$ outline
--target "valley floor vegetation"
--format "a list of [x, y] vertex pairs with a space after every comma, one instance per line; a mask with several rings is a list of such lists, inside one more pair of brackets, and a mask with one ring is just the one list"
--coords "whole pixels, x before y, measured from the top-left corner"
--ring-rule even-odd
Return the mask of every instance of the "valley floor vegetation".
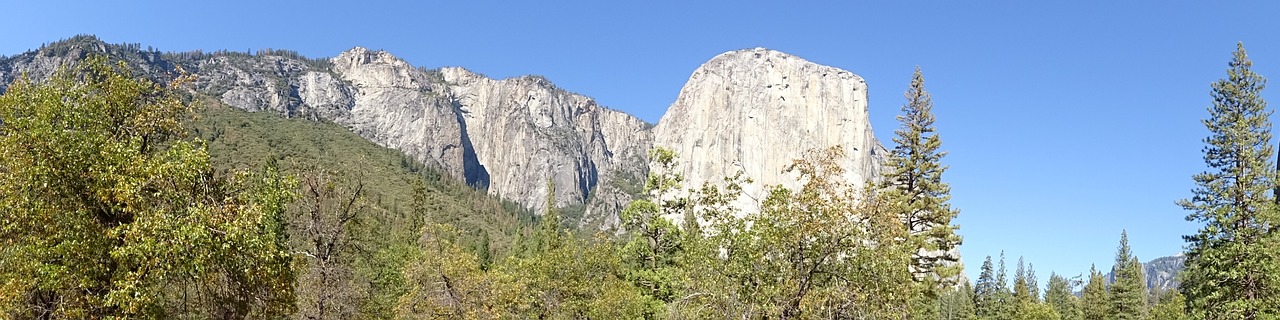
[[1150, 290], [1122, 232], [1110, 283], [1095, 267], [1085, 280], [1053, 274], [1042, 292], [1033, 267], [1020, 259], [1010, 284], [1004, 258], [985, 257], [977, 282], [961, 281], [963, 267], [954, 252], [961, 243], [950, 198], [931, 101], [918, 68], [909, 87], [884, 177], [861, 188], [842, 180], [842, 148], [813, 150], [786, 168], [803, 182], [797, 190], [773, 186], [750, 214], [735, 206], [749, 177], [740, 175], [685, 191], [678, 155], [660, 148], [650, 152], [651, 168], [642, 193], [622, 211], [617, 229], [581, 231], [549, 198], [539, 212], [484, 194], [390, 149], [381, 148], [336, 125], [236, 110], [183, 88], [191, 78], [179, 75], [162, 86], [105, 57], [90, 57], [42, 81], [18, 80], [0, 98], [0, 316], [14, 319], [369, 319], [796, 319], [1276, 319], [1280, 311], [1280, 216], [1268, 109], [1259, 94], [1265, 84], [1239, 46], [1225, 79], [1214, 83], [1205, 153], [1207, 172], [1196, 175], [1194, 197], [1180, 202], [1204, 228], [1189, 237], [1186, 267], [1178, 290]]

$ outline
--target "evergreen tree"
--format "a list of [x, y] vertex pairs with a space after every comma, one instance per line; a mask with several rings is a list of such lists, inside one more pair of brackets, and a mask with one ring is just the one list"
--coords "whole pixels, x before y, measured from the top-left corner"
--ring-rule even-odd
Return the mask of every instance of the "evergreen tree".
[[981, 272], [974, 288], [973, 298], [976, 315], [983, 318], [995, 316], [997, 308], [997, 298], [1000, 287], [995, 278], [992, 257], [987, 255], [981, 267]]
[[1174, 320], [1191, 319], [1186, 313], [1185, 307], [1186, 303], [1184, 296], [1175, 289], [1160, 290], [1157, 301], [1151, 308], [1148, 319], [1155, 320]]
[[1146, 312], [1146, 285], [1141, 263], [1132, 255], [1128, 240], [1126, 231], [1122, 231], [1120, 242], [1116, 255], [1113, 271], [1114, 279], [1109, 289], [1110, 307], [1110, 313], [1113, 319], [1128, 320], [1144, 318]]
[[1026, 274], [1026, 283], [1027, 289], [1030, 293], [1030, 298], [1032, 302], [1041, 302], [1040, 294], [1037, 277], [1034, 268], [1034, 264], [1028, 263]]
[[1028, 301], [1020, 301], [1017, 310], [1018, 310], [1013, 319], [1024, 320], [1057, 320], [1061, 319], [1059, 314], [1050, 306], [1046, 304]]
[[1081, 311], [1083, 319], [1088, 320], [1103, 320], [1110, 319], [1110, 307], [1106, 285], [1106, 281], [1103, 274], [1096, 270], [1096, 266], [1091, 266], [1089, 281], [1085, 286], [1081, 295]]
[[1280, 313], [1280, 242], [1276, 236], [1280, 223], [1272, 192], [1276, 188], [1275, 169], [1271, 159], [1274, 149], [1270, 142], [1272, 125], [1268, 117], [1272, 114], [1261, 95], [1266, 80], [1251, 70], [1252, 64], [1240, 42], [1228, 66], [1227, 77], [1212, 84], [1213, 105], [1209, 108], [1210, 117], [1202, 122], [1211, 133], [1205, 140], [1204, 159], [1209, 170], [1192, 176], [1196, 184], [1192, 198], [1179, 201], [1180, 206], [1192, 212], [1185, 219], [1204, 224], [1195, 234], [1183, 237], [1188, 243], [1186, 266], [1181, 288], [1188, 302], [1189, 312], [1198, 317], [1252, 319]]
[[[624, 262], [628, 263], [627, 277], [638, 287], [643, 289], [646, 296], [655, 300], [652, 304], [657, 305], [672, 302], [678, 286], [677, 279], [678, 258], [684, 249], [684, 237], [671, 219], [665, 217], [679, 216], [688, 203], [687, 198], [665, 199], [663, 196], [677, 191], [683, 178], [679, 174], [674, 173], [677, 162], [675, 153], [669, 149], [657, 148], [650, 152], [650, 158], [656, 165], [651, 172], [645, 186], [646, 197], [631, 202], [620, 214], [620, 218], [629, 238], [620, 249]], [[660, 308], [654, 307], [648, 316], [652, 317], [658, 313]]]
[[933, 289], [948, 287], [962, 270], [956, 257], [947, 253], [961, 245], [961, 238], [955, 234], [956, 227], [950, 223], [959, 213], [949, 205], [950, 186], [941, 180], [941, 175], [948, 168], [940, 163], [946, 152], [939, 151], [941, 141], [934, 125], [935, 117], [931, 110], [933, 106], [931, 96], [925, 89], [922, 73], [917, 66], [910, 86], [905, 95], [907, 103], [902, 106], [902, 114], [896, 117], [902, 123], [893, 140], [897, 144], [891, 152], [889, 159], [890, 170], [885, 176], [884, 198], [903, 219], [909, 232], [909, 243], [913, 250], [913, 261], [911, 269], [917, 282], [941, 280], [924, 293], [932, 298], [936, 294]]
[[1035, 288], [1029, 288], [1028, 284], [1027, 269], [1023, 258], [1020, 256], [1017, 268], [1015, 272], [1015, 278], [1013, 286], [1014, 297], [1018, 302], [1031, 301], [1032, 297]]
[[1078, 300], [1073, 293], [1073, 286], [1069, 280], [1055, 273], [1051, 273], [1047, 286], [1044, 299], [1046, 304], [1050, 305], [1063, 320], [1073, 320], [1080, 319]]
[[975, 317], [974, 294], [974, 289], [967, 281], [960, 284], [962, 285], [949, 290], [942, 294], [939, 300], [939, 310], [937, 319], [948, 320], [968, 320]]
[[1012, 292], [1008, 286], [1007, 277], [1007, 270], [1005, 262], [1005, 255], [1002, 250], [998, 267], [997, 278], [998, 289], [995, 297], [996, 305], [994, 316], [995, 319], [1014, 319], [1017, 312], [1017, 301]]
[[558, 211], [555, 207], [555, 183], [548, 178], [547, 185], [547, 194], [544, 206], [544, 213], [539, 223], [538, 230], [534, 235], [536, 242], [536, 248], [534, 248], [534, 253], [540, 253], [550, 251], [558, 248], [564, 244], [564, 239], [567, 234], [567, 230], [563, 230], [561, 226], [561, 218]]

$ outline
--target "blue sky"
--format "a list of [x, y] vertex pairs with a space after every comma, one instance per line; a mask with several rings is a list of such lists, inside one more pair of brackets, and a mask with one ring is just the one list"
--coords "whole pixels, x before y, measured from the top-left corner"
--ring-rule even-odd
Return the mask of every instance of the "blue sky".
[[[497, 78], [539, 73], [563, 88], [596, 98], [601, 103], [656, 123], [693, 70], [716, 54], [741, 48], [768, 47], [860, 74], [870, 85], [870, 112], [877, 137], [888, 143], [913, 67], [922, 67], [933, 98], [950, 170], [943, 178], [953, 184], [953, 205], [959, 208], [967, 271], [974, 279], [984, 256], [1006, 252], [1011, 270], [1022, 255], [1044, 279], [1051, 271], [1071, 275], [1087, 272], [1090, 264], [1110, 267], [1122, 228], [1128, 230], [1134, 252], [1144, 260], [1179, 253], [1184, 243], [1180, 237], [1197, 229], [1173, 201], [1190, 196], [1191, 175], [1204, 169], [1201, 152], [1210, 82], [1222, 77], [1236, 43], [1243, 40], [1260, 74], [1280, 78], [1280, 6], [1271, 2], [1231, 1], [1078, 1], [1062, 2], [1018, 1], [878, 3], [858, 1], [626, 1], [512, 2], [478, 1], [422, 2], [224, 1], [211, 3], [18, 1], [5, 4], [0, 54], [13, 55], [78, 33], [94, 34], [109, 42], [139, 43], [166, 51], [285, 48], [313, 57], [328, 57], [355, 46], [384, 49], [421, 67], [462, 66]], [[1275, 88], [1263, 97], [1280, 102]]]

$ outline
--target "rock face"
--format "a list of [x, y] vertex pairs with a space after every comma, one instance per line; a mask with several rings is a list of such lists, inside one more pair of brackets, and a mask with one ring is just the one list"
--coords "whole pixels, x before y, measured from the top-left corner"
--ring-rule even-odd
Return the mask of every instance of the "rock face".
[[469, 184], [540, 211], [548, 196], [547, 180], [556, 183], [556, 207], [577, 207], [588, 224], [614, 224], [621, 205], [630, 200], [634, 190], [598, 186], [603, 182], [622, 181], [633, 184], [646, 174], [644, 156], [650, 144], [648, 125], [637, 118], [597, 105], [593, 99], [561, 90], [542, 77], [529, 76], [496, 81], [461, 68], [419, 69], [384, 51], [375, 51], [357, 47], [328, 60], [327, 68], [310, 67], [301, 61], [279, 56], [217, 57], [197, 62], [203, 90], [220, 97], [223, 102], [250, 111], [266, 110], [289, 116], [299, 116], [334, 121], [379, 144], [399, 150]]
[[795, 178], [781, 171], [808, 150], [842, 146], [847, 156], [844, 160], [847, 180], [860, 187], [870, 179], [878, 179], [886, 152], [874, 135], [869, 121], [866, 82], [860, 77], [847, 71], [820, 65], [777, 51], [757, 48], [724, 53], [710, 60], [695, 71], [654, 130], [655, 145], [674, 150], [680, 157], [687, 188], [697, 187], [741, 171], [757, 182], [743, 188], [747, 196], [762, 199], [763, 186], [779, 184], [795, 190], [799, 186]]
[[426, 72], [413, 67], [406, 62], [383, 51], [373, 51], [362, 48], [353, 48], [332, 59], [335, 77], [350, 84], [353, 100], [348, 117], [336, 119], [338, 123], [345, 125], [362, 136], [384, 146], [397, 149], [428, 164], [434, 164], [454, 177], [482, 187], [485, 181], [483, 170], [477, 162], [467, 129], [460, 121], [447, 87]]
[[[1143, 270], [1147, 287], [1150, 289], [1169, 290], [1178, 288], [1180, 284], [1177, 276], [1183, 269], [1186, 258], [1182, 253], [1172, 256], [1167, 256], [1154, 259], [1143, 264]], [[1111, 271], [1104, 276], [1108, 284], [1115, 282], [1115, 267], [1113, 266]]]
[[355, 47], [330, 59], [308, 59], [290, 51], [162, 53], [135, 45], [106, 44], [90, 36], [80, 36], [12, 57], [0, 57], [0, 91], [22, 71], [36, 79], [44, 78], [59, 66], [91, 54], [104, 54], [123, 60], [140, 73], [161, 80], [172, 78], [178, 67], [197, 76], [193, 90], [241, 109], [337, 123], [380, 145], [396, 149], [449, 175], [540, 212], [548, 195], [547, 180], [555, 183], [556, 206], [569, 208], [564, 216], [577, 216], [585, 227], [616, 225], [618, 212], [641, 191], [648, 170], [646, 151], [655, 145], [673, 149], [680, 154], [688, 188], [741, 171], [758, 182], [745, 188], [757, 197], [765, 184], [797, 187], [794, 178], [783, 174], [782, 169], [807, 150], [841, 145], [848, 155], [846, 178], [858, 185], [879, 176], [884, 149], [875, 139], [868, 120], [866, 82], [848, 71], [820, 65], [776, 51], [756, 49], [729, 52], [716, 57], [695, 71], [656, 128], [630, 115], [605, 108], [592, 99], [560, 89], [544, 78], [533, 76], [494, 80], [461, 68], [420, 69], [386, 52]]
[[[587, 215], [591, 216], [599, 209], [619, 210], [620, 204], [593, 202], [590, 196], [603, 182], [616, 181], [642, 182], [645, 154], [650, 144], [647, 124], [635, 117], [599, 106], [593, 99], [557, 88], [544, 78], [529, 76], [496, 81], [461, 68], [444, 68], [440, 71], [452, 94], [453, 105], [459, 112], [461, 121], [468, 132], [480, 165], [484, 170], [489, 191], [508, 199], [531, 206], [541, 205], [546, 200], [548, 179], [556, 184], [556, 200], [559, 205], [589, 204]], [[602, 189], [600, 194], [614, 196], [623, 190]], [[606, 217], [609, 223], [616, 223], [616, 217]]]

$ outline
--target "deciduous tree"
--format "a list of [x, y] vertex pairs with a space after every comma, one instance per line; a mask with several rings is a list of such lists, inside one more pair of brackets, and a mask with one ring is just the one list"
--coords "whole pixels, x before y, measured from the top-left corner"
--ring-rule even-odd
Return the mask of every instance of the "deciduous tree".
[[44, 82], [16, 81], [0, 99], [0, 204], [6, 215], [0, 222], [0, 310], [4, 318], [276, 318], [292, 312], [294, 303], [292, 258], [287, 249], [283, 211], [294, 196], [292, 180], [270, 169], [258, 173], [240, 172], [229, 176], [215, 173], [201, 143], [184, 140], [182, 122], [188, 110], [182, 99], [165, 87], [133, 76], [125, 64], [112, 64], [97, 55], [60, 71]]

